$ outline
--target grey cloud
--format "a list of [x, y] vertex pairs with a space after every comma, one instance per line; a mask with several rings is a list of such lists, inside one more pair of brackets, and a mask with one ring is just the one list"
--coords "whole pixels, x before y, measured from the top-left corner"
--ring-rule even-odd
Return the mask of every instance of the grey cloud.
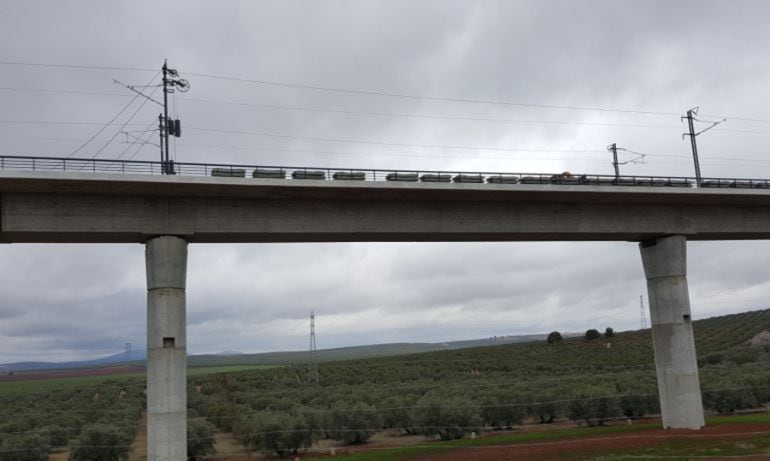
[[[187, 128], [175, 148], [177, 160], [294, 165], [548, 172], [564, 170], [610, 174], [610, 157], [602, 150], [611, 142], [648, 155], [647, 163], [623, 165], [621, 171], [629, 174], [692, 175], [691, 157], [678, 115], [651, 115], [460, 103], [357, 95], [250, 84], [188, 75], [195, 72], [363, 90], [538, 104], [637, 109], [678, 113], [699, 104], [704, 114], [763, 118], [770, 100], [767, 84], [770, 4], [763, 1], [616, 2], [394, 1], [155, 2], [99, 3], [78, 0], [65, 3], [5, 2], [0, 17], [0, 54], [3, 60], [159, 68], [164, 57], [192, 83], [191, 92], [173, 97], [174, 110]], [[338, 346], [365, 342], [442, 340], [516, 332], [577, 331], [611, 322], [615, 328], [635, 328], [639, 325], [638, 295], [645, 290], [638, 252], [634, 243], [203, 245], [190, 247], [188, 301], [190, 351], [303, 349], [309, 309], [318, 311], [322, 344]], [[144, 343], [145, 302], [142, 246], [85, 245], [75, 246], [12, 245], [0, 247], [0, 358], [85, 357], [120, 351], [124, 342]], [[119, 93], [124, 97], [73, 95], [0, 90], [0, 120], [108, 121], [130, 100], [130, 93], [111, 83], [114, 77], [130, 84], [145, 84], [155, 73], [1, 66], [0, 87], [23, 87]], [[761, 306], [770, 293], [763, 264], [770, 254], [765, 242], [690, 243], [690, 282], [696, 318]], [[766, 135], [713, 130], [698, 138], [704, 175], [767, 177]], [[99, 126], [0, 125], [0, 154], [62, 155], [71, 152]], [[667, 126], [659, 128], [467, 121], [305, 112], [194, 102], [190, 98], [386, 113], [567, 122], [602, 122]], [[188, 129], [196, 127], [410, 144], [592, 151], [564, 152], [416, 148], [209, 133]], [[730, 119], [724, 128], [768, 131], [768, 124]], [[149, 102], [133, 121], [154, 125], [159, 107]], [[127, 147], [121, 134], [99, 157], [116, 157]], [[136, 159], [155, 160], [158, 149], [145, 145]], [[105, 141], [89, 144], [79, 155], [93, 155]], [[344, 320], [361, 318], [362, 326], [352, 329]], [[72, 138], [76, 140], [17, 139], [13, 137]]]

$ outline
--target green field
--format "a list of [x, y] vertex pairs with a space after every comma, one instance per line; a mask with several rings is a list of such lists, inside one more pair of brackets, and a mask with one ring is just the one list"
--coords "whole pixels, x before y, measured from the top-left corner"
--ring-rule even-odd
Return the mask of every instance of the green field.
[[[210, 440], [214, 431], [234, 433], [235, 440], [252, 450], [285, 455], [314, 446], [319, 441], [341, 447], [367, 448], [369, 437], [384, 430], [411, 436], [418, 444], [354, 454], [339, 459], [381, 460], [460, 449], [465, 446], [493, 446], [627, 433], [657, 427], [660, 423], [638, 423], [659, 412], [657, 386], [649, 330], [624, 332], [590, 341], [576, 336], [551, 345], [543, 341], [375, 358], [319, 362], [320, 383], [309, 383], [307, 364], [269, 366], [258, 364], [188, 368], [188, 418], [198, 440]], [[119, 428], [114, 443], [130, 444], [145, 405], [145, 379], [143, 373], [0, 383], [0, 452], [21, 449], [99, 445], [87, 438], [94, 431]], [[770, 346], [749, 347], [748, 340], [763, 330], [770, 330], [770, 309], [702, 320], [694, 322], [704, 406], [709, 414], [730, 414], [738, 410], [762, 407], [770, 402]], [[675, 442], [648, 447], [657, 451], [633, 450], [632, 456], [700, 456], [699, 447]], [[770, 425], [768, 414], [710, 418], [709, 425], [738, 423]], [[708, 446], [713, 450], [744, 453], [766, 449], [762, 436], [743, 445]], [[552, 423], [572, 424], [571, 429], [549, 430]], [[607, 452], [596, 459], [620, 459], [621, 454]], [[472, 431], [482, 436], [473, 440], [467, 437]], [[542, 430], [522, 429], [535, 424]], [[638, 421], [633, 426], [624, 425], [630, 419]]]
[[[400, 459], [413, 459], [422, 455], [448, 452], [468, 447], [512, 445], [536, 442], [567, 440], [609, 435], [632, 434], [652, 429], [660, 429], [660, 422], [642, 423], [642, 424], [577, 428], [539, 431], [490, 436], [472, 440], [466, 439], [442, 442], [433, 442], [389, 449], [384, 449], [336, 457], [341, 461], [396, 461]], [[701, 440], [684, 439], [645, 448], [628, 450], [621, 453], [605, 454], [598, 453], [593, 459], [601, 461], [632, 459], [673, 459], [687, 461], [694, 457], [709, 456], [739, 456], [755, 454], [767, 454], [770, 447], [770, 434], [750, 437], [740, 442], [738, 446], [729, 440], [711, 442], [705, 449]], [[770, 413], [710, 417], [706, 419], [707, 426], [731, 424], [762, 424], [767, 425], [766, 431], [770, 431]]]
[[[120, 373], [95, 376], [87, 376], [45, 379], [35, 379], [0, 382], [0, 396], [30, 393], [96, 386], [102, 383], [114, 381], [121, 382], [145, 381], [146, 372], [137, 372], [135, 373]], [[273, 368], [277, 365], [226, 365], [228, 366], [194, 367], [188, 368], [188, 376], [196, 376], [214, 373], [223, 373]]]

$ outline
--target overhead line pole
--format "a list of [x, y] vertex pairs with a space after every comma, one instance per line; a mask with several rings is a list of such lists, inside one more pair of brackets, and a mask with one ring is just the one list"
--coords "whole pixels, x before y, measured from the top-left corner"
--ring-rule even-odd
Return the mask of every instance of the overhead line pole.
[[168, 80], [167, 75], [168, 73], [167, 60], [164, 60], [164, 64], [162, 68], [163, 76], [163, 101], [165, 129], [162, 129], [161, 134], [165, 142], [165, 154], [163, 166], [165, 174], [173, 174], [173, 169], [169, 163], [169, 134], [168, 103]]
[[164, 150], [164, 125], [163, 116], [161, 113], [158, 118], [159, 120], [159, 128], [160, 144], [159, 142], [160, 152], [161, 171], [164, 175], [165, 173]]
[[617, 154], [617, 147], [616, 143], [614, 143], [609, 146], [609, 148], [613, 154], [613, 163], [615, 174], [615, 181], [619, 180], [619, 166]]
[[163, 112], [160, 116], [161, 122], [160, 127], [162, 172], [165, 174], [176, 174], [174, 168], [173, 162], [170, 158], [169, 145], [169, 134], [177, 137], [181, 137], [181, 125], [179, 119], [173, 120], [169, 120], [168, 113], [168, 94], [173, 92], [177, 89], [182, 92], [189, 91], [189, 84], [186, 80], [178, 78], [178, 71], [167, 67], [167, 60], [164, 60], [164, 64], [162, 68], [163, 78]]
[[692, 109], [688, 110], [686, 116], [681, 118], [681, 120], [687, 119], [688, 123], [689, 133], [684, 133], [683, 136], [690, 136], [694, 163], [696, 178], [696, 186], [701, 188], [702, 181], [697, 148], [696, 137], [706, 131], [727, 120], [726, 118], [715, 122], [711, 122], [711, 125], [704, 129], [696, 133], [694, 126], [694, 122], [699, 120], [694, 116], [698, 114], [699, 107], [696, 106]]
[[696, 139], [696, 134], [694, 128], [694, 120], [693, 113], [697, 114], [698, 108], [697, 106], [696, 108], [688, 110], [686, 118], [688, 122], [689, 134], [685, 134], [690, 136], [695, 171], [696, 179], [696, 183], [697, 187], [701, 187], [701, 174], [698, 155]]

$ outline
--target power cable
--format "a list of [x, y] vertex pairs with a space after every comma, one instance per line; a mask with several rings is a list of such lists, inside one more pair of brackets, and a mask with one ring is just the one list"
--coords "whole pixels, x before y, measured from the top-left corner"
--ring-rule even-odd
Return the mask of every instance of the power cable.
[[[410, 99], [439, 101], [513, 106], [539, 108], [627, 113], [650, 115], [666, 115], [679, 116], [680, 112], [650, 111], [629, 109], [541, 104], [476, 99], [439, 97], [380, 91], [330, 87], [315, 85], [293, 83], [259, 79], [251, 79], [240, 77], [227, 76], [204, 73], [185, 72], [189, 75], [207, 78], [273, 86], [307, 89], [319, 91], [378, 96]], [[81, 65], [54, 63], [26, 62], [17, 61], [0, 61], [0, 65], [96, 70], [112, 70], [152, 72], [156, 69], [136, 67], [116, 66]], [[770, 123], [770, 120], [756, 118], [725, 116], [719, 115], [713, 117], [727, 118], [735, 120]]]
[[[293, 106], [262, 104], [194, 98], [180, 98], [180, 101], [215, 104], [231, 105], [257, 108], [281, 110], [329, 113], [336, 113], [348, 115], [369, 116], [401, 118], [417, 118], [447, 120], [511, 123], [565, 125], [622, 127], [639, 128], [667, 128], [681, 130], [681, 125], [660, 125], [581, 121], [556, 121], [475, 117], [452, 116], [423, 114], [391, 113], [331, 109]], [[770, 134], [770, 131], [729, 129], [716, 129], [712, 131], [730, 132], [750, 134]]]
[[[47, 121], [11, 120], [0, 120], [0, 124], [8, 124], [31, 125], [101, 125], [104, 123], [102, 122], [70, 121]], [[142, 126], [147, 125], [142, 123], [127, 123], [126, 126]]]
[[413, 147], [422, 148], [445, 149], [483, 150], [488, 151], [529, 151], [533, 152], [538, 151], [561, 152], [602, 152], [604, 151], [592, 150], [556, 149], [523, 148], [515, 147], [488, 147], [472, 146], [452, 145], [454, 146], [388, 142], [364, 140], [356, 140], [341, 138], [315, 137], [288, 135], [274, 133], [219, 129], [198, 127], [189, 127], [186, 129], [197, 131], [255, 136], [320, 142], [343, 143], [378, 145], [396, 147]]
[[[116, 160], [120, 160], [132, 147], [138, 143], [145, 145], [149, 139], [156, 130], [151, 128], [157, 123], [154, 121], [147, 126], [147, 129], [141, 132], [147, 138], [143, 139], [141, 134], [133, 139], [135, 140], [129, 144], [117, 157]], [[129, 158], [129, 160], [133, 158], [133, 156]]]
[[[117, 115], [99, 130], [88, 140], [68, 155], [67, 154], [67, 158], [70, 158], [88, 144], [100, 134], [114, 122], [126, 110], [136, 101], [139, 96], [139, 93], [133, 97], [125, 107], [119, 111]], [[150, 84], [160, 73], [159, 71], [150, 81]]]
[[307, 89], [319, 91], [364, 95], [389, 97], [420, 100], [429, 100], [434, 101], [497, 105], [553, 109], [631, 113], [650, 115], [668, 115], [679, 116], [679, 112], [664, 112], [592, 107], [523, 103], [519, 102], [441, 97], [426, 96], [403, 93], [340, 88], [265, 80], [251, 79], [236, 77], [232, 77], [203, 73], [185, 72], [189, 75], [207, 78], [233, 81], [272, 86]]
[[[145, 98], [139, 106], [127, 120], [121, 126], [109, 140], [105, 142], [102, 146], [91, 158], [92, 160], [96, 157], [112, 142], [133, 119], [142, 109], [150, 99], [149, 99]], [[149, 96], [152, 97], [157, 90], [159, 87], [155, 87]], [[142, 95], [140, 92], [138, 95]]]
[[66, 94], [83, 95], [104, 96], [127, 97], [132, 97], [131, 95], [116, 93], [97, 92], [89, 91], [72, 90], [54, 89], [27, 88], [9, 87], [0, 87], [0, 91], [17, 91], [34, 92], [57, 93]]
[[606, 126], [652, 128], [664, 128], [681, 129], [680, 125], [659, 125], [594, 122], [529, 120], [517, 119], [494, 118], [453, 116], [422, 114], [390, 113], [346, 110], [291, 106], [250, 103], [193, 98], [179, 98], [183, 102], [189, 102], [230, 105], [268, 109], [330, 113], [336, 113], [348, 115], [356, 115], [386, 117], [418, 118], [450, 120], [514, 123], [543, 124], [572, 125]]
[[24, 66], [29, 67], [39, 67], [62, 68], [76, 69], [99, 70], [115, 70], [130, 71], [153, 72], [158, 70], [156, 69], [142, 68], [136, 67], [114, 66], [79, 65], [52, 63], [39, 63], [16, 61], [0, 61], [0, 65]]

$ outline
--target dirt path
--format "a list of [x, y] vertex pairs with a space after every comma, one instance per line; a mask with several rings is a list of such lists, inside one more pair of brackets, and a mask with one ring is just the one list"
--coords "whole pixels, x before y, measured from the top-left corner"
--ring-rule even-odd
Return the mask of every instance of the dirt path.
[[69, 450], [65, 448], [60, 449], [56, 449], [51, 452], [49, 456], [49, 461], [68, 461], [69, 457]]
[[232, 433], [214, 433], [216, 455], [212, 458], [218, 461], [239, 461], [263, 459], [262, 457], [256, 455], [252, 456], [249, 452], [240, 442], [238, 438], [234, 437]]
[[144, 412], [140, 421], [136, 437], [132, 445], [132, 449], [128, 459], [128, 461], [147, 461], [147, 414]]
[[[416, 456], [402, 459], [412, 461], [464, 461], [487, 460], [503, 461], [524, 460], [583, 460], [619, 452], [624, 452], [639, 448], [649, 448], [669, 443], [691, 441], [688, 445], [703, 447], [703, 443], [715, 442], [732, 445], [739, 443], [743, 440], [761, 435], [770, 436], [770, 424], [731, 424], [706, 427], [698, 431], [688, 430], [665, 430], [661, 429], [649, 430], [632, 433], [602, 435], [562, 440], [525, 443], [509, 445], [500, 445], [460, 448], [433, 454]], [[760, 459], [767, 461], [768, 455], [742, 458], [742, 460]]]

